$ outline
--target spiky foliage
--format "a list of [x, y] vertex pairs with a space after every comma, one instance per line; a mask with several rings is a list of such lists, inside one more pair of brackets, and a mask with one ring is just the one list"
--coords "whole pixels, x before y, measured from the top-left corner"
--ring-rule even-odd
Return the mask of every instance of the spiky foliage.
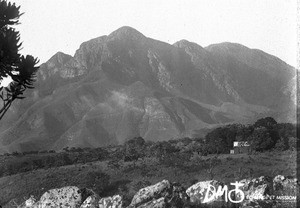
[[[11, 105], [13, 101], [17, 99], [21, 99], [25, 98], [23, 94], [25, 90], [33, 88], [33, 83], [35, 80], [35, 74], [39, 67], [35, 67], [39, 60], [30, 55], [24, 56], [19, 53], [22, 43], [20, 43], [20, 36], [19, 32], [14, 29], [13, 26], [19, 24], [19, 19], [22, 14], [19, 10], [21, 6], [16, 6], [13, 2], [13, 4], [4, 0], [0, 0], [0, 98], [2, 101], [2, 106], [0, 106], [0, 121]], [[7, 86], [3, 86], [3, 80], [10, 77], [12, 82]]]

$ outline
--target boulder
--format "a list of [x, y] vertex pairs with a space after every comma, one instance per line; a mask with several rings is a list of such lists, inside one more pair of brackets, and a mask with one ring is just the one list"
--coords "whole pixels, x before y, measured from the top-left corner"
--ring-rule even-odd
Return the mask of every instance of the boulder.
[[163, 197], [161, 197], [161, 198], [150, 201], [144, 204], [137, 207], [138, 208], [165, 208], [166, 206], [165, 198]]
[[100, 199], [98, 199], [94, 196], [90, 196], [81, 204], [80, 208], [97, 208], [97, 207], [99, 200]]
[[[215, 180], [211, 180], [209, 181], [202, 181], [195, 184], [188, 188], [186, 191], [187, 194], [190, 199], [190, 202], [194, 204], [211, 203], [213, 203], [217, 201], [222, 201], [222, 198], [220, 197], [212, 197], [212, 187], [214, 187], [214, 190], [218, 190], [219, 187], [223, 187], [223, 183], [220, 182]], [[205, 198], [206, 194], [209, 199], [212, 199], [208, 201], [205, 200]]]
[[26, 208], [27, 207], [29, 207], [33, 206], [36, 202], [36, 200], [32, 194], [29, 199], [25, 201]]
[[139, 190], [134, 196], [129, 207], [137, 207], [148, 202], [165, 196], [169, 190], [171, 186], [170, 182], [168, 180], [164, 180], [154, 185], [150, 186], [144, 188]]
[[273, 180], [273, 192], [276, 197], [276, 205], [278, 205], [278, 207], [296, 207], [300, 202], [299, 197], [296, 197], [300, 195], [300, 189], [299, 184], [297, 178], [293, 178], [287, 177], [281, 175], [277, 175]]
[[116, 196], [110, 197], [101, 198], [99, 201], [98, 207], [101, 208], [122, 208], [122, 197], [119, 195], [114, 195]]
[[39, 207], [42, 208], [56, 208], [61, 207], [59, 208], [64, 208], [68, 207], [69, 208], [73, 208], [80, 207], [82, 200], [81, 192], [79, 188], [74, 186], [69, 186], [65, 187], [56, 189], [52, 189], [44, 193], [41, 197], [39, 201]]
[[250, 201], [262, 200], [266, 200], [265, 199], [267, 195], [268, 185], [266, 184], [262, 184], [264, 185], [260, 185], [254, 188], [252, 188], [246, 192], [246, 199]]
[[244, 192], [246, 201], [252, 201], [263, 200], [267, 198], [268, 198], [269, 195], [272, 194], [272, 180], [270, 177], [264, 176], [260, 176], [262, 177], [251, 179], [253, 180], [245, 179], [241, 180], [240, 183], [244, 184], [240, 189]]
[[189, 197], [186, 193], [186, 191], [184, 187], [183, 187], [178, 183], [172, 183], [170, 188], [166, 195], [165, 196], [165, 201], [169, 208], [170, 207], [185, 207], [183, 206], [189, 203]]
[[80, 208], [98, 208], [98, 205], [100, 198], [98, 195], [99, 194], [97, 194], [92, 191], [91, 193], [91, 191], [87, 193], [91, 194], [84, 200], [85, 201], [81, 204]]
[[297, 187], [299, 186], [297, 178], [289, 178], [281, 175], [277, 175], [273, 180], [273, 190], [276, 191], [282, 191], [286, 193], [289, 192], [296, 194]]
[[[273, 207], [285, 207], [286, 203], [283, 199], [278, 201], [276, 197], [284, 197], [287, 195], [296, 196], [299, 189], [299, 185], [298, 180], [279, 175], [274, 178], [263, 176], [252, 179], [244, 179], [227, 187], [221, 182], [214, 180], [198, 182], [186, 190], [179, 183], [171, 183], [166, 179], [154, 185], [140, 189], [134, 196], [128, 208], [163, 208], [168, 207], [177, 208], [188, 207], [203, 204], [215, 207], [227, 207], [236, 206], [231, 203], [237, 203], [243, 194], [245, 199], [237, 206], [242, 207]], [[96, 193], [88, 189], [80, 189], [74, 186], [69, 186], [61, 188], [52, 189], [44, 193], [38, 201], [32, 196], [17, 208], [56, 208], [60, 207], [75, 208], [122, 208], [123, 203], [121, 195], [117, 195], [110, 197], [100, 198]], [[233, 190], [234, 186], [241, 191]], [[231, 199], [225, 201], [224, 197], [228, 197], [225, 199]], [[225, 194], [227, 190], [227, 196]]]
[[[57, 207], [66, 208], [64, 207], [72, 208], [85, 207], [83, 208], [92, 207], [94, 206], [89, 206], [87, 205], [92, 204], [92, 200], [97, 198], [98, 196], [92, 190], [86, 189], [79, 189], [78, 187], [72, 186], [68, 186], [66, 187], [54, 189], [49, 190], [42, 195], [39, 201], [38, 201], [32, 196], [17, 208], [59, 208]], [[81, 204], [84, 200], [84, 206], [81, 206]]]
[[157, 207], [155, 208], [163, 207], [167, 207], [180, 208], [189, 203], [189, 198], [185, 191], [185, 188], [180, 185], [181, 184], [175, 183], [170, 183], [169, 181], [165, 180], [163, 181], [158, 183], [154, 185], [141, 189], [134, 197], [129, 207]]
[[30, 208], [37, 207], [35, 205], [37, 200], [34, 198], [35, 197], [31, 195], [30, 198], [25, 201], [25, 202], [18, 206], [18, 208]]

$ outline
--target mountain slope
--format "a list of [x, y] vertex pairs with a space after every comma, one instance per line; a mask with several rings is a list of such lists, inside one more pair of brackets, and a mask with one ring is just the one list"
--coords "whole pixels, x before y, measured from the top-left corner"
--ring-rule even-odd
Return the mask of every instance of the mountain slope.
[[7, 124], [0, 127], [0, 152], [13, 151], [26, 151], [36, 149], [61, 149], [66, 146], [99, 146], [122, 143], [128, 139], [137, 136], [141, 136], [148, 140], [156, 141], [188, 136], [195, 136], [204, 129], [232, 122], [249, 122], [262, 116], [271, 115], [278, 119], [293, 120], [292, 113], [294, 69], [277, 58], [261, 51], [250, 49], [238, 44], [226, 43], [212, 45], [205, 48], [185, 40], [179, 41], [172, 45], [148, 38], [131, 27], [122, 27], [109, 35], [96, 38], [81, 44], [73, 57], [60, 52], [56, 54], [40, 67], [35, 90], [26, 93], [27, 98], [25, 102], [16, 102], [9, 112], [6, 118]]

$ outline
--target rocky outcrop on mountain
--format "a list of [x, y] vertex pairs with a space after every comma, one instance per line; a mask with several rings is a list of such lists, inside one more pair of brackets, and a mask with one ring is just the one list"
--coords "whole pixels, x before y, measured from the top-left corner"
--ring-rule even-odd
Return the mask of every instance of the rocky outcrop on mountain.
[[[214, 180], [198, 182], [185, 190], [179, 183], [170, 183], [167, 179], [153, 185], [140, 189], [134, 196], [128, 208], [160, 208], [171, 207], [175, 208], [192, 207], [237, 207], [245, 208], [258, 207], [283, 207], [296, 205], [296, 197], [299, 192], [299, 184], [297, 179], [290, 178], [280, 175], [273, 178], [264, 176], [252, 179], [244, 179], [238, 182], [232, 184], [234, 187]], [[89, 208], [122, 208], [122, 196], [118, 195], [110, 197], [101, 198], [96, 194], [90, 190], [86, 189], [80, 189], [76, 187], [62, 187], [64, 188], [48, 190], [38, 201], [32, 196], [21, 205], [20, 208], [48, 208], [52, 207]], [[280, 192], [280, 190], [289, 190], [289, 192]]]
[[172, 45], [146, 37], [135, 29], [128, 27], [123, 27], [108, 35], [95, 38], [81, 44], [74, 57], [60, 52], [56, 54], [45, 63], [41, 65], [38, 72], [34, 90], [26, 92], [26, 99], [14, 103], [0, 127], [0, 153], [17, 151], [46, 150], [60, 150], [66, 147], [96, 147], [114, 144], [122, 144], [128, 139], [139, 136], [151, 141], [159, 141], [185, 137], [198, 137], [202, 130], [234, 122], [250, 123], [260, 117], [272, 116], [278, 121], [294, 121], [295, 96], [293, 85], [295, 81], [295, 69], [273, 56], [258, 50], [250, 49], [242, 45], [231, 43], [214, 44], [205, 48], [185, 40], [179, 41]]

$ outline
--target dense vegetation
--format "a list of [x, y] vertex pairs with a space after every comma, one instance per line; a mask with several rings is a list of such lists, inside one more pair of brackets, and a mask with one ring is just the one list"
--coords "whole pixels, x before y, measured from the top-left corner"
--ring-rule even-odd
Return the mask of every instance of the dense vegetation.
[[[179, 166], [185, 168], [182, 164], [190, 160], [194, 154], [200, 155], [217, 154], [228, 154], [233, 147], [233, 141], [248, 141], [250, 144], [250, 154], [271, 150], [276, 150], [280, 151], [289, 150], [295, 150], [297, 142], [295, 125], [286, 123], [280, 124], [276, 122], [273, 118], [268, 117], [260, 119], [252, 125], [232, 124], [214, 129], [203, 138], [186, 138], [175, 140], [156, 142], [146, 142], [143, 138], [139, 137], [128, 140], [124, 145], [99, 148], [85, 148], [65, 147], [62, 152], [48, 151], [36, 151], [20, 153], [16, 152], [9, 154], [2, 155], [0, 158], [0, 177], [43, 168], [49, 168], [75, 164], [84, 164], [90, 162], [107, 160], [109, 166], [118, 168], [122, 162], [132, 161], [134, 165], [139, 159], [148, 158], [154, 158], [167, 167], [174, 167]], [[208, 171], [211, 164], [205, 164]]]
[[294, 124], [286, 123], [277, 123], [274, 119], [270, 117], [266, 117], [258, 120], [252, 125], [233, 124], [218, 128], [207, 134], [205, 138], [205, 145], [204, 149], [210, 153], [222, 153], [226, 154], [229, 153], [233, 146], [233, 141], [248, 141], [250, 145], [250, 150], [253, 151], [261, 151], [259, 152], [270, 150], [275, 148], [279, 150], [296, 149], [296, 127]]

